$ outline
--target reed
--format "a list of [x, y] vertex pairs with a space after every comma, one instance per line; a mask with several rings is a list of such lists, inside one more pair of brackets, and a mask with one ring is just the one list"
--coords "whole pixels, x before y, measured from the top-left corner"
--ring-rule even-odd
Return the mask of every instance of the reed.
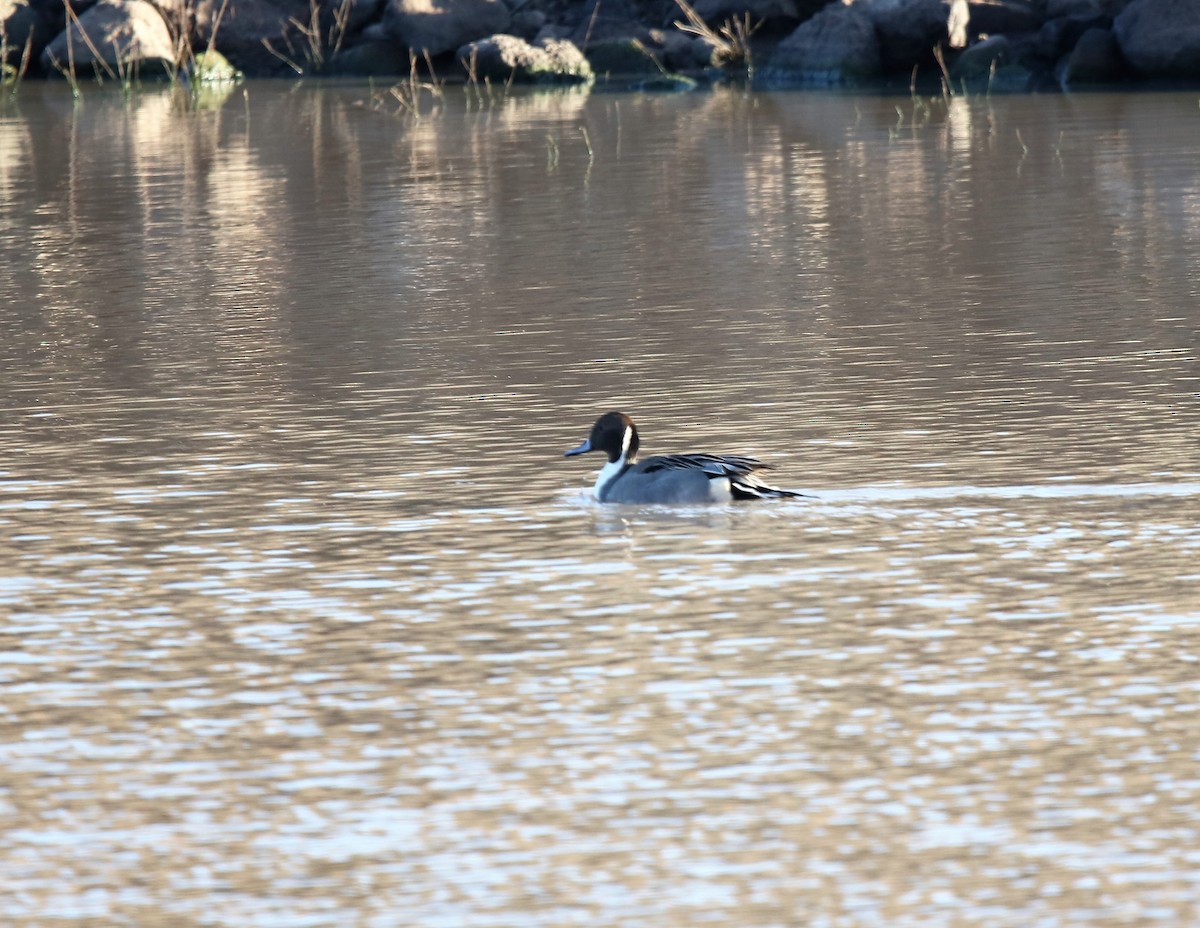
[[330, 57], [340, 51], [347, 35], [351, 0], [343, 0], [334, 11], [328, 30], [323, 25], [321, 0], [309, 0], [309, 14], [307, 20], [289, 16], [288, 22], [300, 37], [301, 45], [298, 50], [293, 47], [290, 39], [285, 38], [287, 45], [286, 53], [275, 48], [269, 39], [263, 37], [262, 44], [270, 53], [300, 75], [324, 71]]
[[935, 60], [939, 67], [941, 74], [941, 86], [943, 99], [948, 100], [953, 94], [950, 83], [950, 77], [948, 68], [945, 61], [944, 52], [940, 43], [933, 47], [933, 55]]
[[750, 39], [762, 25], [761, 21], [752, 25], [749, 13], [727, 19], [716, 30], [706, 22], [686, 0], [674, 0], [685, 16], [686, 22], [676, 20], [674, 24], [679, 30], [695, 35], [713, 47], [712, 61], [719, 67], [730, 69], [743, 69], [750, 75], [753, 70], [753, 59]]
[[15, 66], [8, 63], [9, 52], [13, 47], [8, 44], [7, 36], [0, 27], [0, 85], [11, 87], [11, 92], [15, 94], [26, 74], [31, 58], [33, 34], [28, 36], [24, 45], [19, 63]]
[[[385, 92], [374, 95], [377, 107], [390, 100], [396, 107], [395, 112], [405, 114], [415, 119], [423, 118], [423, 101], [429, 100], [435, 112], [444, 96], [444, 82], [436, 75], [431, 57], [426, 50], [421, 57], [410, 49], [410, 67], [408, 77], [388, 88]], [[421, 75], [419, 65], [423, 62], [428, 74], [428, 79]]]

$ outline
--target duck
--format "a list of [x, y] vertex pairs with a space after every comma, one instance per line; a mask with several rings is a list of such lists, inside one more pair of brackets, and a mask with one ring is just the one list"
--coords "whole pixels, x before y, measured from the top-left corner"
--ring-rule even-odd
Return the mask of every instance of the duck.
[[565, 458], [596, 451], [604, 453], [608, 459], [600, 470], [594, 486], [595, 497], [601, 503], [671, 504], [724, 503], [741, 500], [800, 498], [803, 494], [770, 486], [757, 477], [755, 473], [770, 467], [755, 458], [738, 455], [718, 455], [703, 453], [660, 455], [638, 460], [639, 434], [632, 418], [620, 411], [610, 411], [598, 418], [583, 443], [564, 452]]

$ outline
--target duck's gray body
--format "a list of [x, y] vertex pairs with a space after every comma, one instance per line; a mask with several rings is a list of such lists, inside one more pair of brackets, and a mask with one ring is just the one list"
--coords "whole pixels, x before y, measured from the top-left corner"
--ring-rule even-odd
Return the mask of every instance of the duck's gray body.
[[768, 466], [754, 458], [734, 455], [690, 454], [654, 456], [638, 462], [636, 455], [639, 443], [636, 428], [630, 418], [618, 412], [611, 412], [600, 418], [583, 444], [564, 453], [569, 456], [595, 451], [606, 451], [609, 460], [601, 470], [595, 483], [595, 496], [602, 503], [707, 503], [749, 499], [798, 497], [802, 494], [772, 487], [762, 482], [754, 473]]

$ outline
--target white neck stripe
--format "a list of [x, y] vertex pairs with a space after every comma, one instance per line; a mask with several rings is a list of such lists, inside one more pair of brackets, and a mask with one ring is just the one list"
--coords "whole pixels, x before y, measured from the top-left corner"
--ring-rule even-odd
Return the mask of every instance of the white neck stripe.
[[616, 462], [606, 462], [599, 472], [594, 487], [594, 494], [598, 500], [602, 500], [605, 489], [624, 469], [626, 465], [625, 456], [623, 453]]

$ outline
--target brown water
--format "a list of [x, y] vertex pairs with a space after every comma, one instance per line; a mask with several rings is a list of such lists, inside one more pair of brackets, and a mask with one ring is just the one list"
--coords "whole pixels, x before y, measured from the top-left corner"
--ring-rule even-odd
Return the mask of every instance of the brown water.
[[[0, 757], [0, 923], [27, 926], [915, 926], [1190, 926], [1200, 921], [1200, 309], [1200, 114], [1193, 94], [912, 100], [829, 94], [426, 96], [420, 118], [375, 105], [369, 88], [253, 85], [197, 112], [153, 91], [131, 95], [27, 84], [0, 109]], [[601, 508], [586, 497], [598, 461], [560, 458], [611, 407], [636, 415], [645, 450], [755, 453], [776, 465], [773, 480], [817, 498], [752, 507]]]

